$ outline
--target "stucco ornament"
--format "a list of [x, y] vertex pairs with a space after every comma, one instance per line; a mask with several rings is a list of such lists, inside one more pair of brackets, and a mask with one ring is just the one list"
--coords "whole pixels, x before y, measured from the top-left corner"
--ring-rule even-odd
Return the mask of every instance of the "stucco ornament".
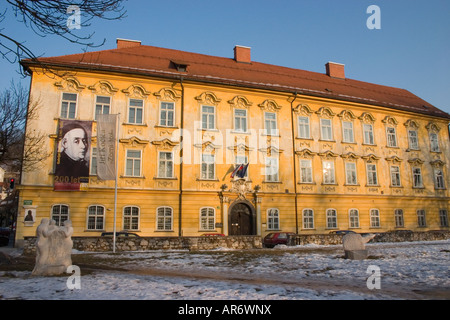
[[36, 243], [36, 260], [32, 275], [38, 275], [42, 276], [53, 275], [59, 275], [65, 273], [70, 265], [72, 265], [71, 255], [73, 244], [71, 237], [73, 233], [72, 221], [66, 220], [63, 227], [56, 226], [56, 221], [43, 218], [36, 230], [36, 234], [37, 238]]

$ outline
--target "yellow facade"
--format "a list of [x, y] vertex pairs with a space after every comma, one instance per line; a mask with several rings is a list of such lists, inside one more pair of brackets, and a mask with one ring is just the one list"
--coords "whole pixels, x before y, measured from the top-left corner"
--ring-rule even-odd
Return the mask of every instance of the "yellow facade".
[[[331, 231], [351, 229], [360, 232], [381, 232], [400, 229], [417, 230], [449, 229], [444, 217], [450, 210], [450, 145], [447, 119], [357, 103], [257, 89], [125, 75], [116, 73], [78, 72], [60, 79], [51, 77], [34, 68], [30, 94], [40, 105], [39, 118], [28, 121], [27, 132], [44, 132], [48, 137], [43, 147], [51, 155], [36, 171], [23, 173], [21, 184], [19, 214], [17, 225], [17, 241], [34, 234], [41, 219], [67, 213], [74, 226], [74, 236], [98, 236], [102, 231], [113, 231], [115, 181], [100, 181], [91, 170], [89, 185], [82, 191], [53, 191], [57, 133], [63, 93], [77, 94], [75, 119], [94, 121], [90, 144], [91, 161], [96, 142], [95, 108], [97, 96], [110, 97], [110, 114], [120, 114], [118, 167], [117, 230], [128, 230], [143, 236], [193, 236], [209, 233], [231, 234], [233, 222], [230, 216], [235, 205], [242, 202], [250, 209], [252, 216], [250, 234], [264, 235], [275, 230], [302, 233], [327, 233]], [[229, 178], [237, 158], [249, 163], [247, 179], [243, 180]], [[142, 123], [130, 123], [130, 98], [143, 101]], [[127, 172], [127, 155], [130, 150], [140, 151], [138, 172]], [[165, 102], [174, 106], [174, 122], [162, 124]], [[89, 208], [103, 208], [95, 218], [99, 224], [92, 228]], [[278, 170], [268, 172], [266, 159], [278, 159]], [[214, 156], [212, 166], [202, 165], [202, 154]], [[34, 223], [24, 222], [25, 213], [31, 209], [35, 212]], [[171, 154], [172, 171], [160, 163], [167, 154]], [[431, 151], [430, 133], [438, 142], [438, 149]], [[424, 210], [424, 220], [419, 227], [418, 210]], [[271, 124], [277, 130], [267, 133], [266, 126]], [[126, 210], [137, 214], [123, 217]], [[183, 161], [180, 165], [180, 148], [183, 152]], [[410, 146], [415, 136], [418, 144]], [[207, 128], [201, 128], [204, 118]]]

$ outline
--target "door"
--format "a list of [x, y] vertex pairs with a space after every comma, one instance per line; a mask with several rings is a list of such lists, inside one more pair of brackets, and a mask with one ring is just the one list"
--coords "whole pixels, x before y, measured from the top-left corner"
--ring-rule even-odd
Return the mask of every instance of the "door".
[[229, 235], [253, 235], [253, 225], [252, 212], [249, 206], [243, 203], [238, 203], [232, 207], [231, 214], [230, 213]]

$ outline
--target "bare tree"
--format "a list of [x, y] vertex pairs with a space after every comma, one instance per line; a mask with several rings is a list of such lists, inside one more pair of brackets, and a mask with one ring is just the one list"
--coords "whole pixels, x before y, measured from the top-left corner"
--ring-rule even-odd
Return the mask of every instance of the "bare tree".
[[25, 45], [23, 40], [13, 38], [4, 33], [4, 29], [1, 25], [7, 15], [12, 11], [18, 22], [23, 23], [38, 35], [43, 37], [49, 35], [57, 35], [67, 40], [72, 43], [76, 43], [88, 47], [97, 47], [103, 45], [105, 40], [98, 44], [93, 43], [91, 40], [95, 32], [84, 34], [70, 24], [70, 16], [79, 15], [80, 28], [84, 30], [89, 30], [92, 20], [97, 19], [116, 20], [121, 19], [125, 16], [126, 12], [123, 6], [124, 0], [81, 0], [59, 1], [21, 0], [5, 0], [11, 6], [0, 13], [0, 55], [11, 63], [15, 63], [23, 59], [30, 59], [37, 60], [37, 55], [29, 48]]

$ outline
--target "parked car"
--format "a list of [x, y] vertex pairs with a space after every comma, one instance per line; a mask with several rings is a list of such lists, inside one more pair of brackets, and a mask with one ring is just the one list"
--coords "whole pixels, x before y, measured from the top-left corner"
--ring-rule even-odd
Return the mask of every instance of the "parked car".
[[355, 234], [357, 233], [351, 230], [337, 230], [335, 231], [331, 231], [330, 234], [344, 235], [347, 234], [352, 233], [350, 234]]
[[[140, 237], [139, 235], [135, 233], [125, 232], [116, 232], [116, 237]], [[104, 232], [100, 235], [103, 237], [113, 237], [113, 232]]]
[[10, 232], [10, 228], [6, 227], [7, 228], [0, 228], [0, 246], [7, 246], [9, 244]]
[[279, 232], [275, 233], [270, 233], [264, 237], [263, 242], [264, 247], [271, 248], [272, 248], [277, 245], [282, 244], [286, 245], [288, 240], [288, 236], [290, 235], [294, 235], [296, 233], [284, 232]]

